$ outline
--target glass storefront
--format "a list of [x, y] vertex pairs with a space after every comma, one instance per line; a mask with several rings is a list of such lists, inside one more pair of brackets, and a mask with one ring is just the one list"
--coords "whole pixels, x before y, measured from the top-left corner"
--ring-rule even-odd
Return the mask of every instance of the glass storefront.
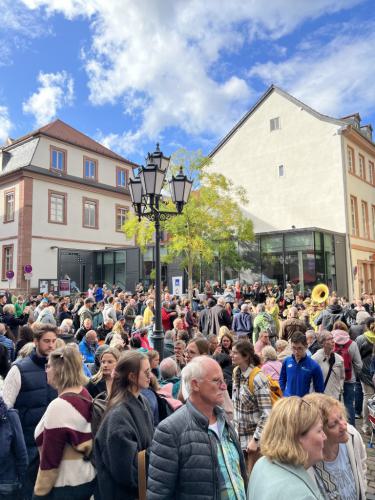
[[243, 281], [252, 282], [256, 280], [264, 284], [272, 282], [285, 287], [287, 282], [293, 283], [297, 289], [303, 291], [314, 286], [318, 283], [325, 283], [332, 289], [336, 289], [336, 268], [334, 244], [334, 236], [328, 233], [315, 231], [299, 231], [282, 233], [257, 235], [256, 240], [252, 245], [242, 245], [240, 250], [249, 267], [241, 272], [240, 276]]

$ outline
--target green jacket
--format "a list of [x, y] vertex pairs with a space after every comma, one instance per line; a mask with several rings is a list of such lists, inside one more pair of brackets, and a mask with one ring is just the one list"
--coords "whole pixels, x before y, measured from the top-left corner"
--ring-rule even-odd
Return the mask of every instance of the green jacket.
[[296, 466], [270, 461], [267, 457], [263, 457], [256, 462], [251, 475], [249, 483], [247, 498], [249, 500], [324, 500], [319, 491], [317, 486], [310, 477], [305, 469], [301, 466]]

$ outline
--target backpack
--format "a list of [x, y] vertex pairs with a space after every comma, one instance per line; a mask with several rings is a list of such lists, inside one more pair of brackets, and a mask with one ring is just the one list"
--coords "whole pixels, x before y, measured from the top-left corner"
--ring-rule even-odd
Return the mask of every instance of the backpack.
[[171, 415], [174, 411], [174, 410], [170, 405], [166, 397], [165, 396], [154, 391], [153, 391], [156, 396], [158, 407], [159, 419], [159, 423], [166, 418]]
[[105, 393], [100, 393], [93, 399], [91, 409], [91, 428], [93, 437], [94, 439], [100, 427], [107, 405], [107, 401]]
[[352, 343], [352, 340], [349, 340], [346, 344], [340, 345], [335, 343], [334, 351], [342, 357], [344, 361], [345, 377], [345, 381], [350, 381], [352, 377], [352, 358], [350, 354], [349, 353], [349, 348]]
[[[263, 374], [262, 370], [258, 367], [254, 367], [250, 374], [249, 378], [248, 383], [249, 390], [251, 394], [254, 394], [254, 378], [260, 371], [267, 379], [270, 395], [272, 406], [280, 399], [284, 396], [278, 382], [274, 380], [271, 376]], [[233, 373], [233, 377], [239, 368], [240, 367], [236, 367]]]
[[269, 334], [269, 338], [276, 337], [277, 337], [278, 333], [277, 331], [275, 322], [273, 318], [270, 314], [266, 313], [264, 313], [263, 317], [265, 321], [266, 326], [265, 331]]

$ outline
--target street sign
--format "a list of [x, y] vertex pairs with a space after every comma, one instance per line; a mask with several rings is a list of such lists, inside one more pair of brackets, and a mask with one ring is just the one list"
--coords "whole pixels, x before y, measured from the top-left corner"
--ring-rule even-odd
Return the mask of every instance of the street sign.
[[8, 270], [6, 273], [6, 278], [9, 280], [13, 279], [14, 275], [14, 271], [12, 270]]
[[30, 280], [32, 278], [32, 274], [31, 272], [29, 273], [24, 273], [24, 276], [25, 280]]
[[24, 272], [25, 274], [29, 274], [32, 273], [32, 266], [30, 264], [26, 264], [24, 267]]

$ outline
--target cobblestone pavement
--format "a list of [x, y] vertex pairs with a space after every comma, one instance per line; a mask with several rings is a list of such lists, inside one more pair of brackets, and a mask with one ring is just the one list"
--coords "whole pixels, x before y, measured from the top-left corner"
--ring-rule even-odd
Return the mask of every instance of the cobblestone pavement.
[[[366, 447], [367, 457], [367, 478], [368, 484], [367, 497], [366, 495], [367, 500], [375, 500], [375, 432], [374, 435], [374, 444], [372, 448], [368, 446], [370, 442], [371, 436], [369, 435], [365, 435], [361, 433]], [[361, 431], [362, 420], [356, 420], [356, 428]]]

